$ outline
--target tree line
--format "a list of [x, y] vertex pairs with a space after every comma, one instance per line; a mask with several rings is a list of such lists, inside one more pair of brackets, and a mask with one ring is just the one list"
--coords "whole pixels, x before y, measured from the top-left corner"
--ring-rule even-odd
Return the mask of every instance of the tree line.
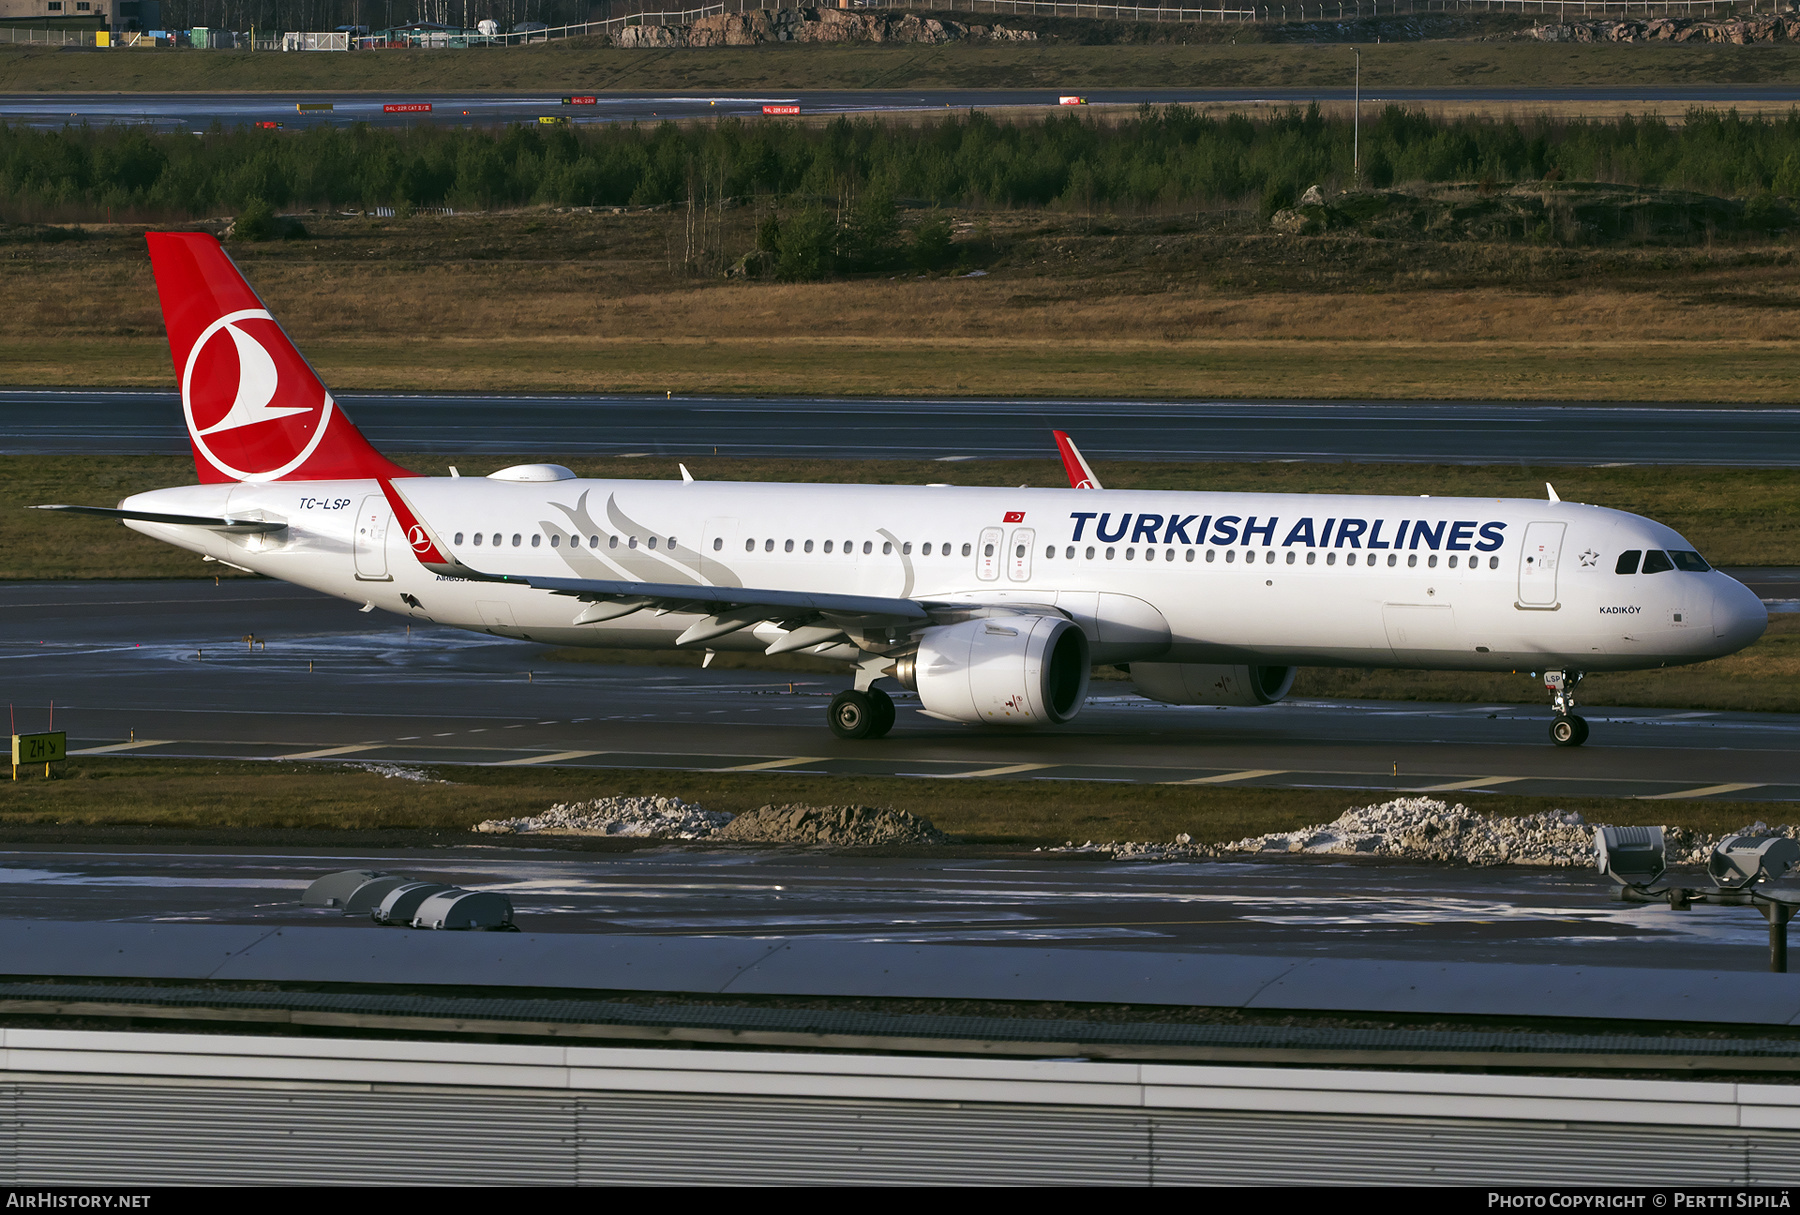
[[[0, 124], [0, 220], [97, 219], [105, 213], [169, 222], [231, 213], [255, 201], [275, 209], [375, 207], [641, 206], [756, 197], [780, 206], [825, 206], [845, 213], [866, 197], [909, 205], [1168, 212], [1232, 205], [1283, 206], [1312, 184], [1347, 189], [1354, 180], [1349, 122], [1306, 107], [1264, 118], [1214, 117], [1178, 106], [1143, 110], [1119, 123], [1074, 113], [1015, 123], [972, 112], [912, 125], [842, 117], [820, 127], [775, 120], [682, 124], [483, 128], [353, 126], [281, 132], [238, 127], [172, 134], [125, 126], [40, 129]], [[1696, 109], [1681, 123], [1629, 117], [1600, 121], [1441, 119], [1391, 106], [1362, 128], [1361, 185], [1383, 189], [1408, 183], [1598, 181], [1736, 196], [1800, 195], [1800, 111], [1772, 119]]]

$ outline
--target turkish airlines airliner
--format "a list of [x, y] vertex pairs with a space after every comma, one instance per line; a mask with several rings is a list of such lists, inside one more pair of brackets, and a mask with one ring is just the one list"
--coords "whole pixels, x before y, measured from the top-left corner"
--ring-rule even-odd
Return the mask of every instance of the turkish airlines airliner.
[[1085, 702], [1091, 663], [1126, 664], [1140, 693], [1185, 705], [1268, 705], [1284, 698], [1300, 665], [1543, 672], [1553, 702], [1552, 741], [1576, 747], [1589, 733], [1573, 702], [1583, 672], [1667, 667], [1728, 655], [1756, 641], [1768, 623], [1762, 602], [1667, 526], [1625, 512], [1557, 500], [1107, 491], [1060, 433], [1071, 490], [697, 482], [585, 479], [549, 463], [506, 468], [482, 478], [424, 477], [389, 462], [367, 443], [211, 235], [167, 232], [147, 237], [200, 484], [133, 495], [114, 508], [48, 506], [119, 518], [130, 528], [228, 565], [420, 620], [560, 646], [800, 652], [842, 662], [853, 685], [833, 698], [827, 723], [840, 738], [879, 738], [895, 723], [884, 679], [916, 692], [926, 715], [955, 722], [1032, 726], [1069, 722]]

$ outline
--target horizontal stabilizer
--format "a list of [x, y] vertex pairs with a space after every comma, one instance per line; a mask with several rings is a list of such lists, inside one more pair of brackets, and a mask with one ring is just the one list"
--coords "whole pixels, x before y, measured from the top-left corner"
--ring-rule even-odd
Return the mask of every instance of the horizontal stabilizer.
[[171, 514], [137, 510], [57, 504], [36, 506], [31, 509], [59, 511], [129, 520], [175, 525], [200, 527], [221, 532], [238, 534], [265, 533], [283, 530], [288, 526], [285, 522]]

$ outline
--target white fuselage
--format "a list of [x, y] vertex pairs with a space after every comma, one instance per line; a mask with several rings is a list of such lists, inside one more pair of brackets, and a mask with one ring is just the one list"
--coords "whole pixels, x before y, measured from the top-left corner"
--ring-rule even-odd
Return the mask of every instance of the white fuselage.
[[[1490, 499], [649, 481], [412, 478], [395, 483], [455, 559], [482, 574], [717, 585], [1052, 607], [1081, 625], [1096, 661], [1391, 666], [1452, 669], [1641, 669], [1700, 661], [1744, 648], [1767, 626], [1763, 606], [1747, 588], [1720, 572], [1615, 573], [1622, 552], [1693, 548], [1667, 526], [1620, 511], [1571, 503]], [[699, 616], [642, 612], [594, 624], [575, 624], [581, 601], [530, 587], [439, 576], [422, 568], [373, 480], [191, 486], [136, 495], [121, 505], [134, 509], [286, 522], [285, 531], [231, 536], [194, 527], [132, 521], [132, 528], [235, 566], [415, 618], [559, 646], [667, 648]], [[782, 635], [775, 624], [764, 624], [706, 642], [710, 649], [762, 649]]]

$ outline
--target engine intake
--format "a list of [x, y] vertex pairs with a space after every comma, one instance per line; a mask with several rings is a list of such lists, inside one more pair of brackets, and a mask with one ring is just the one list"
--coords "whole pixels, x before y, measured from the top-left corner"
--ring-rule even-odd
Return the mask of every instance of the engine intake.
[[916, 650], [898, 660], [890, 672], [902, 685], [918, 693], [925, 713], [936, 718], [963, 722], [1032, 725], [1046, 722], [1060, 724], [1073, 718], [1085, 701], [1090, 673], [1089, 648], [1082, 631], [1067, 620], [1048, 616], [1009, 616], [977, 619], [929, 629], [920, 635]]
[[1141, 695], [1164, 703], [1187, 705], [1261, 706], [1275, 703], [1285, 698], [1291, 689], [1297, 671], [1292, 667], [1268, 666], [1236, 666], [1193, 664], [1132, 662], [1128, 669]]

